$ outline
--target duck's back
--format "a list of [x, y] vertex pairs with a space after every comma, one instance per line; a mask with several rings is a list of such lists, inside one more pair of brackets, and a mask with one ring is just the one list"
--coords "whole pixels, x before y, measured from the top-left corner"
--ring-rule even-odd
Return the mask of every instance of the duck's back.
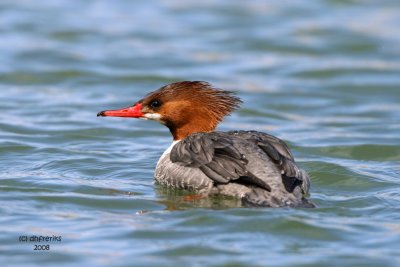
[[169, 186], [194, 190], [206, 194], [221, 194], [238, 197], [251, 205], [276, 207], [285, 206], [313, 206], [303, 197], [308, 194], [309, 184], [309, 176], [296, 165], [288, 148], [284, 142], [277, 138], [264, 133], [252, 131], [232, 131], [228, 132], [194, 133], [174, 145], [170, 151], [166, 151], [158, 162], [155, 175], [156, 180]]

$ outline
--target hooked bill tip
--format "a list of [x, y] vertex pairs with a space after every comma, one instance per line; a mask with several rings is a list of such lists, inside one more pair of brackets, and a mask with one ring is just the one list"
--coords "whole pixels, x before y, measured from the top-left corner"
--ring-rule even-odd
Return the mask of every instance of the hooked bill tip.
[[97, 117], [102, 116], [106, 116], [105, 113], [105, 111], [102, 111], [97, 113]]

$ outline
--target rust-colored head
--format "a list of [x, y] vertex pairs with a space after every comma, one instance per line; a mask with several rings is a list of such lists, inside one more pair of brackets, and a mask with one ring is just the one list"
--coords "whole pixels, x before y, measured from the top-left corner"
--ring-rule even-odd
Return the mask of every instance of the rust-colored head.
[[139, 118], [156, 120], [165, 125], [169, 128], [173, 136], [174, 140], [180, 140], [193, 133], [198, 132], [209, 132], [214, 130], [220, 121], [238, 107], [242, 101], [231, 92], [213, 88], [208, 82], [194, 81], [184, 81], [170, 84], [150, 93], [131, 107], [118, 110], [112, 110], [99, 112], [97, 116], [111, 116]]

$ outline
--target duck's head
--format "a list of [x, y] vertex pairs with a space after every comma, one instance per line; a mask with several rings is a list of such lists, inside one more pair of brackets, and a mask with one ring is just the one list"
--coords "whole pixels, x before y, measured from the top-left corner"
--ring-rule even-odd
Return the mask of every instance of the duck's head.
[[242, 101], [231, 92], [212, 87], [209, 83], [200, 81], [183, 81], [170, 84], [150, 93], [130, 107], [114, 110], [107, 110], [99, 112], [96, 116], [109, 116], [146, 119], [155, 120], [167, 126], [170, 130], [173, 136], [174, 140], [180, 140], [193, 133], [198, 132], [209, 132], [214, 130], [219, 122], [239, 106]]

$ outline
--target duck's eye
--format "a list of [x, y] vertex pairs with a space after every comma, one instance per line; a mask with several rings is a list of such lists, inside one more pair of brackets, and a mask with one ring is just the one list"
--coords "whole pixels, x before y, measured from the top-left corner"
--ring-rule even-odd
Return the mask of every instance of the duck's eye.
[[151, 102], [150, 105], [152, 108], [156, 108], [161, 106], [161, 102], [157, 100], [155, 100]]

